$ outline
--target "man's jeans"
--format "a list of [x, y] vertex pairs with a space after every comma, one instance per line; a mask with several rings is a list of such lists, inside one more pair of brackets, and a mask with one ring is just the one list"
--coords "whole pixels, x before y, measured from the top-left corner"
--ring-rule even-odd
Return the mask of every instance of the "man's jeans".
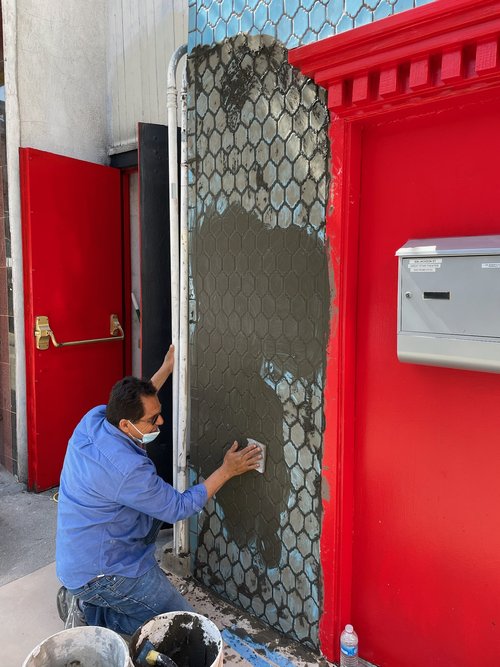
[[105, 627], [122, 634], [131, 635], [144, 623], [155, 615], [172, 611], [194, 611], [191, 606], [174, 587], [159, 566], [155, 566], [139, 578], [129, 578], [121, 576], [102, 576], [95, 579], [80, 588], [69, 591], [80, 600], [88, 625]]

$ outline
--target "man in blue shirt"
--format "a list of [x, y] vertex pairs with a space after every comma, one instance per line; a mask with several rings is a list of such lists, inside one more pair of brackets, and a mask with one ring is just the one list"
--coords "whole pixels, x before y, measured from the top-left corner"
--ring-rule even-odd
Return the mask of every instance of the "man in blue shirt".
[[175, 523], [200, 511], [208, 500], [231, 478], [257, 468], [261, 457], [259, 446], [250, 445], [239, 451], [236, 441], [226, 454], [222, 465], [203, 482], [181, 493], [160, 478], [143, 446], [156, 438], [163, 420], [157, 393], [173, 370], [174, 354], [172, 345], [160, 368], [150, 381], [127, 376], [116, 383], [111, 392], [107, 406], [98, 406], [86, 414], [76, 428], [69, 442], [60, 481], [56, 546], [56, 572], [63, 585], [58, 594], [59, 613], [66, 623], [80, 613], [88, 624], [106, 627], [129, 636], [148, 619], [162, 612], [191, 610], [190, 606], [170, 582], [155, 560], [155, 540], [161, 522]]

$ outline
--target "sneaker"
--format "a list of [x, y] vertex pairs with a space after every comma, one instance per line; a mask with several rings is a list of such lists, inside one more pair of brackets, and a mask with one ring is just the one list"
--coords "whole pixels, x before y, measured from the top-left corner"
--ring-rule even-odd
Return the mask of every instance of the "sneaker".
[[64, 623], [65, 629], [87, 625], [87, 624], [83, 610], [80, 608], [78, 598], [71, 594], [66, 587], [62, 586], [57, 593], [57, 606], [59, 617]]

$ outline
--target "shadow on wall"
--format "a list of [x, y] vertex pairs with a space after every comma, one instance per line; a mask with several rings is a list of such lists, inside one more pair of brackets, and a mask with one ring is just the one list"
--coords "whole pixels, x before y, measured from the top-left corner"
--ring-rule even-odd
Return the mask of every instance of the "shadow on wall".
[[[238, 205], [232, 205], [222, 214], [208, 212], [196, 236], [194, 284], [197, 302], [196, 378], [193, 382], [193, 421], [198, 430], [190, 459], [198, 473], [206, 477], [221, 463], [225, 449], [235, 439], [243, 444], [249, 436], [267, 445], [267, 461], [264, 475], [254, 472], [232, 480], [216, 496], [222, 511], [225, 540], [232, 538], [240, 548], [250, 548], [263, 567], [279, 567], [282, 548], [280, 513], [291, 511], [291, 464], [285, 460], [285, 427], [295, 448], [307, 447], [309, 436], [315, 432], [313, 386], [322, 383], [328, 326], [329, 290], [326, 253], [323, 244], [304, 229], [292, 226], [286, 229], [265, 227], [255, 214], [248, 213]], [[306, 412], [296, 433], [301, 441], [295, 443], [293, 424], [297, 419], [297, 407], [302, 405]], [[320, 456], [316, 443], [309, 461]], [[301, 502], [300, 491], [295, 496], [297, 505]]]

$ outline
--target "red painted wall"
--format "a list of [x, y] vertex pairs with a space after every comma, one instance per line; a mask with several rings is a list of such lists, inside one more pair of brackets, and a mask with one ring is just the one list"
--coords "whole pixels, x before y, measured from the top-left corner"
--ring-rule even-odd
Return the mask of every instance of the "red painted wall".
[[[476, 103], [464, 102], [426, 112], [425, 106], [402, 119], [388, 119], [364, 128], [361, 141], [361, 179], [357, 308], [354, 464], [354, 521], [351, 619], [360, 635], [361, 656], [383, 667], [470, 667], [477, 664], [500, 665], [500, 417], [500, 375], [399, 363], [396, 354], [397, 261], [393, 253], [410, 238], [500, 233], [500, 99], [484, 99]], [[500, 318], [500, 303], [491, 305]]]

